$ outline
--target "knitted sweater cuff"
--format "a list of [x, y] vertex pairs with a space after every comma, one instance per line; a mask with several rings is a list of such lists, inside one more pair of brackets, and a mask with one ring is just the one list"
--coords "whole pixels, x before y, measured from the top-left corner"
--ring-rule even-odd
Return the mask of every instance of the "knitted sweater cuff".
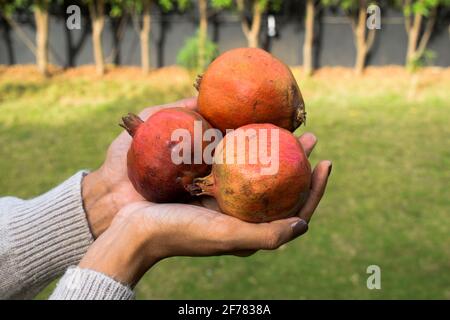
[[129, 287], [118, 282], [102, 273], [97, 272], [92, 270], [75, 267], [70, 267], [60, 281], [51, 296], [49, 300], [130, 300], [134, 298], [134, 293]]
[[12, 197], [10, 209], [3, 217], [3, 221], [7, 226], [4, 240], [8, 247], [5, 251], [9, 257], [2, 255], [5, 265], [2, 265], [2, 269], [7, 270], [8, 276], [1, 285], [6, 292], [13, 293], [9, 298], [30, 298], [57, 277], [63, 274], [68, 267], [78, 263], [93, 240], [88, 224], [82, 202], [81, 187], [82, 178], [87, 172], [81, 171], [50, 191], [33, 199], [24, 201]]

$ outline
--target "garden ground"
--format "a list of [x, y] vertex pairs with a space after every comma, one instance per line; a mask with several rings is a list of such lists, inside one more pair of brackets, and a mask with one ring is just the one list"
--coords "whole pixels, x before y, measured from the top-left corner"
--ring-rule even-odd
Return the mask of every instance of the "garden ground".
[[[172, 298], [238, 298], [273, 299], [354, 298], [358, 299], [427, 298], [450, 299], [449, 181], [450, 177], [450, 69], [428, 68], [411, 75], [399, 67], [369, 68], [363, 77], [355, 77], [351, 70], [342, 68], [322, 68], [312, 79], [304, 79], [298, 67], [294, 69], [305, 99], [308, 115], [307, 125], [297, 132], [312, 131], [318, 136], [319, 142], [311, 158], [313, 164], [319, 159], [333, 159], [333, 170], [327, 193], [315, 215], [309, 231], [304, 237], [273, 252], [260, 252], [251, 257], [174, 258], [163, 261], [150, 270], [137, 287], [138, 298], [159, 299]], [[42, 193], [82, 168], [95, 168], [101, 163], [108, 145], [121, 130], [117, 124], [123, 114], [140, 110], [144, 107], [168, 102], [196, 94], [191, 84], [194, 76], [177, 67], [162, 68], [145, 77], [135, 68], [113, 68], [102, 78], [92, 76], [93, 68], [88, 66], [65, 71], [56, 70], [50, 79], [42, 79], [31, 66], [0, 67], [0, 194], [31, 197]], [[374, 264], [381, 267], [381, 290], [368, 290], [366, 286], [366, 267]], [[38, 297], [45, 298], [51, 292], [53, 284]]]

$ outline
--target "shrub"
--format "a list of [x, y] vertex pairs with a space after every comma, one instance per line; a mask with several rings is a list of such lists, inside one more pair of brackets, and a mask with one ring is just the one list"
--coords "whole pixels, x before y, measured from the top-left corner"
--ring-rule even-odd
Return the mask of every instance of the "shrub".
[[208, 64], [217, 57], [218, 53], [218, 49], [216, 44], [212, 40], [207, 39], [205, 45], [205, 66], [198, 66], [198, 51], [199, 37], [197, 31], [196, 34], [186, 40], [184, 45], [182, 49], [178, 52], [177, 59], [177, 64], [178, 64], [190, 70], [195, 70], [197, 71], [205, 69]]
[[434, 64], [433, 63], [436, 57], [436, 53], [434, 51], [430, 50], [425, 50], [422, 55], [419, 56], [413, 59], [407, 66], [408, 70], [414, 72], [425, 66], [429, 66]]

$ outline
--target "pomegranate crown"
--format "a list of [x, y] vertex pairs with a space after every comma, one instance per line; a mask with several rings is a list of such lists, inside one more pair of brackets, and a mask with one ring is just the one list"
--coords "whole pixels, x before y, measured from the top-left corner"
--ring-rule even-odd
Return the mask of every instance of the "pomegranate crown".
[[134, 136], [138, 128], [144, 121], [138, 116], [132, 113], [128, 113], [126, 116], [122, 117], [123, 124], [122, 122], [118, 125], [122, 127], [133, 137]]

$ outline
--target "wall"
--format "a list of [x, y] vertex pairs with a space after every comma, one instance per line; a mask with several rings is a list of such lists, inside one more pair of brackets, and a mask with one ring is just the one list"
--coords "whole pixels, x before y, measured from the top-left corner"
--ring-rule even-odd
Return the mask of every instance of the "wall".
[[[352, 66], [354, 62], [355, 52], [351, 27], [345, 16], [325, 11], [317, 18], [316, 53], [316, 66]], [[196, 21], [195, 10], [183, 15], [163, 15], [156, 13], [152, 20], [151, 45], [151, 58], [153, 66], [175, 65], [177, 52], [183, 46], [184, 40], [195, 32], [197, 26]], [[63, 66], [91, 64], [93, 60], [89, 21], [88, 17], [83, 15], [83, 29], [69, 31], [65, 26], [65, 17], [52, 15], [50, 22], [50, 40], [52, 52], [52, 62]], [[277, 15], [278, 34], [276, 38], [267, 38], [265, 23], [261, 35], [262, 45], [290, 65], [302, 65], [302, 45], [304, 36], [303, 19], [301, 9], [297, 11], [293, 10]], [[368, 65], [404, 64], [407, 40], [401, 13], [390, 10], [383, 10], [382, 28], [377, 34], [373, 50], [368, 60]], [[139, 39], [130, 18], [123, 24], [122, 35], [118, 36], [119, 22], [108, 20], [106, 24], [103, 39], [107, 61], [125, 65], [139, 65], [140, 56]], [[240, 46], [245, 46], [246, 42], [237, 17], [230, 14], [222, 14], [212, 18], [209, 27], [210, 37], [216, 41], [221, 51]], [[16, 64], [34, 63], [34, 56], [14, 31], [9, 29], [4, 21], [0, 25], [0, 64]], [[429, 49], [436, 53], [435, 66], [450, 66], [450, 43], [448, 26], [449, 19], [441, 20], [429, 43]], [[16, 18], [28, 36], [34, 41], [33, 16], [22, 15]], [[79, 51], [67, 48], [69, 35], [75, 44], [80, 41]]]

